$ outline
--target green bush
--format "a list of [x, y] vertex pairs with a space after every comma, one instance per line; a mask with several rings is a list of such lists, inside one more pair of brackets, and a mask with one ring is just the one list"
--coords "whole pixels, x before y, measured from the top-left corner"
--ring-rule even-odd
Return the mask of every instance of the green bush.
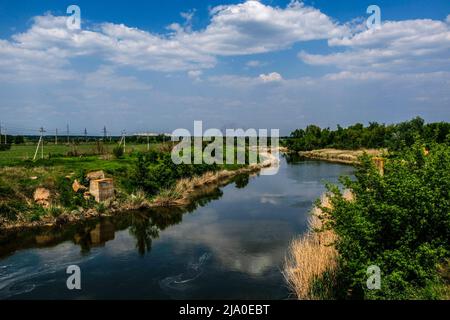
[[2, 144], [4, 143], [0, 144], [0, 151], [7, 151], [11, 149], [11, 144]]
[[[328, 227], [334, 229], [340, 239], [335, 243], [340, 256], [338, 275], [339, 284], [336, 297], [343, 298], [397, 299], [422, 298], [433, 298], [430, 288], [440, 284], [436, 267], [450, 256], [450, 147], [443, 145], [432, 145], [429, 155], [424, 155], [423, 146], [416, 143], [411, 151], [404, 153], [399, 157], [388, 160], [385, 167], [385, 173], [382, 177], [374, 167], [370, 158], [365, 155], [356, 173], [356, 181], [349, 178], [342, 179], [344, 186], [352, 191], [355, 196], [355, 201], [346, 201], [336, 186], [328, 186], [331, 193], [333, 210], [322, 208], [329, 215], [330, 221]], [[378, 265], [382, 271], [381, 290], [368, 290], [366, 284], [367, 279], [366, 270], [371, 265]]]
[[123, 157], [124, 153], [123, 147], [119, 146], [118, 146], [113, 149], [113, 153], [116, 158], [118, 158], [118, 159]]
[[59, 203], [64, 207], [70, 209], [77, 209], [78, 207], [89, 208], [93, 206], [94, 204], [92, 199], [88, 200], [84, 199], [83, 193], [79, 192], [80, 193], [75, 193], [72, 188], [72, 181], [64, 177], [59, 177], [56, 182], [56, 186], [59, 196]]
[[141, 189], [148, 195], [154, 195], [163, 189], [167, 189], [173, 186], [178, 179], [191, 177], [202, 174], [208, 171], [214, 171], [218, 169], [217, 165], [200, 164], [196, 165], [182, 164], [177, 165], [173, 163], [170, 153], [160, 153], [157, 158], [157, 162], [154, 164], [155, 158], [153, 154], [138, 153], [137, 160], [135, 166], [129, 177], [129, 181], [135, 190]]

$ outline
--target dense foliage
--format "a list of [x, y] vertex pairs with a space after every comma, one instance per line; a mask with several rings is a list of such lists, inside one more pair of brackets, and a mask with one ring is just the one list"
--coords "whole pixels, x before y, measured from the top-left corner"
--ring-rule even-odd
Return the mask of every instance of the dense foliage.
[[113, 151], [114, 156], [119, 159], [123, 157], [124, 153], [124, 150], [122, 146], [118, 146], [114, 148]]
[[411, 147], [418, 138], [427, 143], [445, 143], [450, 144], [450, 123], [442, 122], [425, 124], [423, 119], [418, 117], [413, 120], [397, 124], [388, 125], [372, 122], [366, 127], [362, 124], [356, 124], [343, 129], [339, 124], [336, 130], [330, 130], [330, 128], [321, 129], [321, 128], [312, 124], [305, 129], [298, 129], [291, 133], [291, 136], [285, 142], [287, 147], [295, 151], [304, 151], [325, 148], [351, 149], [368, 148], [388, 148], [391, 150], [402, 150], [406, 148]]
[[199, 175], [208, 171], [216, 171], [219, 167], [213, 163], [212, 165], [204, 164], [191, 165], [185, 164], [174, 164], [169, 153], [152, 151], [147, 153], [139, 153], [137, 159], [134, 170], [131, 173], [129, 179], [131, 186], [137, 189], [141, 189], [149, 195], [155, 195], [161, 190], [173, 186], [178, 179], [191, 177], [197, 175]]
[[0, 144], [0, 151], [6, 151], [11, 149], [11, 144]]
[[[328, 226], [336, 232], [339, 239], [336, 245], [340, 256], [336, 294], [340, 298], [408, 299], [413, 298], [439, 298], [441, 285], [437, 270], [438, 265], [449, 258], [450, 250], [450, 148], [445, 145], [432, 144], [428, 156], [424, 150], [423, 145], [415, 144], [410, 151], [403, 153], [401, 157], [387, 159], [384, 176], [380, 175], [369, 157], [364, 157], [356, 172], [356, 180], [342, 178], [343, 185], [354, 193], [355, 201], [346, 201], [336, 186], [329, 186], [332, 196], [333, 210], [321, 208], [329, 214], [330, 221]], [[372, 265], [380, 266], [381, 272], [381, 290], [367, 290], [367, 268]]]

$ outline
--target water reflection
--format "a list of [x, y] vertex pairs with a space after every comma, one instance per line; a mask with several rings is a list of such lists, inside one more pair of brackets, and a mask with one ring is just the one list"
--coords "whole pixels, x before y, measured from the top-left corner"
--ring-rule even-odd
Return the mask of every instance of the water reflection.
[[[30, 248], [42, 248], [55, 246], [65, 241], [71, 241], [80, 247], [83, 254], [88, 254], [92, 248], [104, 246], [106, 242], [114, 240], [116, 232], [128, 229], [130, 234], [136, 239], [136, 249], [141, 256], [151, 251], [153, 239], [159, 238], [160, 232], [173, 225], [181, 223], [183, 218], [183, 214], [193, 212], [198, 208], [206, 205], [211, 201], [219, 199], [223, 194], [218, 185], [212, 184], [198, 190], [192, 195], [193, 201], [188, 205], [184, 207], [170, 207], [153, 209], [131, 212], [127, 212], [110, 217], [107, 217], [80, 222], [75, 225], [65, 226], [54, 228], [42, 228], [38, 230], [26, 231], [19, 233], [0, 236], [0, 257], [6, 256], [18, 250]], [[244, 187], [248, 182], [249, 177], [242, 175], [230, 181], [236, 183], [236, 187]]]
[[[324, 192], [323, 180], [336, 182], [339, 175], [350, 173], [351, 167], [310, 161], [288, 164], [282, 159], [280, 170], [277, 175], [260, 177], [238, 176], [230, 184], [211, 185], [197, 190], [190, 205], [184, 208], [164, 208], [124, 213], [96, 220], [85, 221], [76, 225], [0, 237], [0, 298], [83, 299], [254, 299], [284, 299], [290, 295], [280, 271], [282, 267], [287, 247], [294, 236], [302, 233], [307, 227], [308, 213], [314, 200]], [[65, 285], [66, 277], [65, 267], [76, 263], [83, 271], [83, 292], [68, 291]]]

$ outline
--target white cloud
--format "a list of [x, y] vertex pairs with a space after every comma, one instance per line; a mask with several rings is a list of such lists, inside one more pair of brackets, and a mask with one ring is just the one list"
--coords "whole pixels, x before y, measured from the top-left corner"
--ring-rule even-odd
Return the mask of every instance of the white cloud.
[[329, 39], [329, 46], [348, 48], [344, 51], [325, 55], [315, 54], [309, 54], [303, 51], [299, 53], [299, 58], [309, 65], [333, 65], [344, 70], [375, 71], [390, 71], [421, 72], [425, 70], [439, 70], [450, 66], [450, 27], [445, 22], [425, 19], [421, 20], [391, 21], [387, 22], [377, 29], [369, 29], [355, 34], [351, 37]]
[[94, 72], [86, 74], [84, 78], [84, 84], [86, 88], [99, 88], [117, 91], [128, 91], [151, 90], [153, 86], [140, 82], [137, 78], [130, 76], [125, 76], [117, 75], [113, 67], [107, 66], [102, 66]]
[[335, 23], [330, 18], [318, 10], [294, 1], [284, 8], [274, 7], [255, 1], [249, 1], [239, 4], [214, 7], [211, 11], [211, 21], [204, 30], [192, 31], [193, 11], [181, 14], [187, 22], [182, 26], [175, 23], [167, 27], [172, 32], [166, 35], [155, 34], [121, 24], [103, 23], [89, 29], [77, 30], [69, 30], [66, 26], [66, 17], [49, 15], [34, 17], [32, 26], [25, 32], [13, 35], [11, 40], [0, 40], [0, 68], [12, 69], [16, 66], [15, 71], [26, 74], [40, 71], [37, 66], [44, 66], [60, 80], [72, 76], [63, 72], [58, 72], [70, 65], [71, 59], [82, 56], [90, 56], [116, 65], [133, 67], [139, 70], [147, 70], [168, 72], [196, 70], [214, 67], [218, 56], [241, 55], [269, 52], [286, 48], [297, 42], [329, 38], [344, 35], [348, 29]]
[[188, 72], [188, 76], [193, 79], [198, 81], [203, 73], [201, 70], [191, 70], [189, 71]]
[[261, 74], [258, 78], [264, 82], [278, 82], [283, 80], [282, 76], [279, 73], [275, 72], [271, 72], [273, 73], [265, 74]]
[[394, 75], [388, 73], [374, 72], [358, 72], [342, 71], [338, 73], [332, 73], [324, 75], [324, 79], [333, 81], [346, 80], [377, 80], [388, 79], [388, 78], [393, 76]]
[[261, 61], [257, 60], [251, 60], [246, 63], [247, 68], [248, 67], [255, 68], [260, 66], [264, 64]]
[[330, 38], [342, 36], [348, 33], [347, 27], [335, 23], [327, 16], [316, 9], [305, 5], [297, 1], [293, 1], [285, 8], [281, 8], [265, 5], [257, 1], [248, 1], [241, 4], [214, 7], [211, 11], [211, 22], [205, 30], [187, 35], [179, 35], [190, 39], [192, 44], [206, 52], [217, 55], [237, 55], [261, 53], [287, 48], [297, 42]]

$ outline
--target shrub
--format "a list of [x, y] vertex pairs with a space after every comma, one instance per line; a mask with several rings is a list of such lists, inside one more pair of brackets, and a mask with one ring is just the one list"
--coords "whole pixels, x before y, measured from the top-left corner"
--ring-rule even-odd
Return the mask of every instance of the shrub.
[[6, 151], [11, 149], [11, 144], [0, 144], [0, 151]]
[[62, 206], [71, 209], [76, 209], [79, 207], [88, 208], [93, 206], [93, 199], [84, 199], [83, 193], [75, 193], [72, 188], [72, 181], [64, 177], [59, 177], [56, 182], [56, 187], [58, 191], [59, 195], [59, 201]]
[[123, 147], [119, 146], [118, 146], [113, 149], [113, 153], [116, 158], [122, 158], [124, 154], [124, 152]]
[[[336, 246], [340, 256], [339, 267], [339, 297], [384, 299], [428, 298], [427, 292], [432, 292], [426, 288], [438, 284], [437, 265], [449, 257], [450, 247], [450, 148], [444, 145], [433, 145], [428, 156], [424, 154], [422, 145], [416, 144], [411, 151], [405, 153], [400, 157], [387, 160], [384, 177], [380, 175], [374, 167], [370, 158], [365, 155], [356, 173], [356, 180], [342, 179], [343, 184], [355, 194], [355, 202], [345, 201], [337, 186], [329, 186], [333, 210], [322, 208], [329, 216], [330, 226], [338, 235]], [[366, 284], [367, 277], [366, 272], [370, 265], [378, 265], [382, 272], [382, 290], [368, 290]]]

